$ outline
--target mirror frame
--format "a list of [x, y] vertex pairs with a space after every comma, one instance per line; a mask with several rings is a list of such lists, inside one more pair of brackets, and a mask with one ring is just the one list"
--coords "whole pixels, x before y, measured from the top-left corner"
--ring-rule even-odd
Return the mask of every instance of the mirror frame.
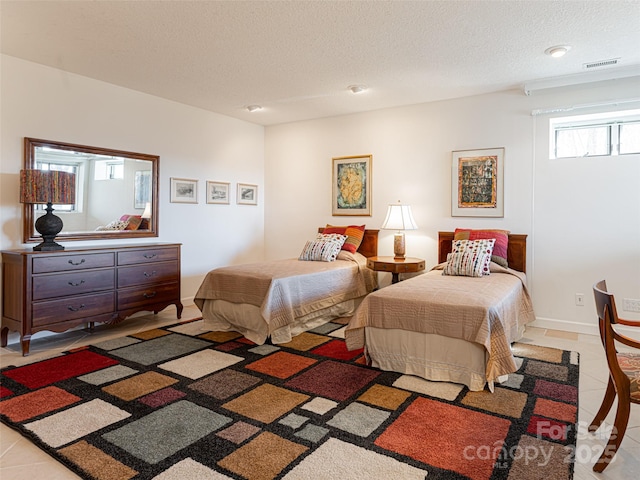
[[[151, 177], [152, 192], [151, 197], [151, 218], [149, 229], [144, 231], [132, 230], [126, 230], [108, 233], [101, 231], [61, 233], [56, 236], [57, 241], [106, 240], [118, 240], [129, 238], [158, 237], [159, 191], [159, 156], [81, 145], [24, 137], [24, 156], [23, 169], [34, 169], [36, 164], [36, 147], [48, 147], [79, 151], [86, 153], [123, 157], [136, 160], [143, 160], [152, 162]], [[35, 230], [35, 205], [24, 203], [23, 208], [23, 243], [41, 242], [42, 238]]]

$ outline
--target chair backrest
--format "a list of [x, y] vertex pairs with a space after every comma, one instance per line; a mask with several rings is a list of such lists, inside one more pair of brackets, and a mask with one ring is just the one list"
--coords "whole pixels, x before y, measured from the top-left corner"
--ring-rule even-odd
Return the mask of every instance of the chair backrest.
[[609, 310], [611, 324], [617, 324], [618, 317], [613, 294], [608, 293], [605, 279], [601, 280], [593, 286], [594, 295], [597, 313], [600, 320], [604, 320], [606, 306]]
[[608, 293], [605, 280], [602, 280], [594, 285], [593, 288], [597, 312], [599, 319], [599, 327], [602, 343], [604, 347], [608, 366], [617, 391], [621, 382], [629, 383], [626, 375], [622, 370], [618, 362], [615, 341], [617, 335], [611, 324], [617, 323], [618, 318], [613, 294]]

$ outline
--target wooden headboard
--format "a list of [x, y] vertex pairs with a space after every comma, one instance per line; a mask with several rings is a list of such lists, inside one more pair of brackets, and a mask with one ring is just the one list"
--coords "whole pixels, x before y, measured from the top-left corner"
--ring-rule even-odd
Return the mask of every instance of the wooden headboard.
[[[365, 229], [363, 239], [357, 251], [364, 256], [368, 258], [370, 257], [374, 257], [378, 255], [378, 238], [379, 230]], [[324, 227], [318, 228], [318, 232], [321, 233], [324, 231]]]
[[[509, 268], [526, 273], [526, 234], [508, 234], [508, 241], [507, 260]], [[438, 263], [446, 262], [447, 258], [447, 254], [451, 252], [452, 248], [452, 242], [454, 238], [454, 232], [438, 232]]]

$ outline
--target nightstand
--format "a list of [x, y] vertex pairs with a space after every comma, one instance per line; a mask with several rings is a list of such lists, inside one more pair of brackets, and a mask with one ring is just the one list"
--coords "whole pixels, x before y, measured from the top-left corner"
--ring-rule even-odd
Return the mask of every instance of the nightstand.
[[419, 258], [407, 257], [403, 260], [397, 260], [392, 256], [378, 256], [368, 258], [367, 263], [367, 267], [375, 271], [382, 272], [388, 272], [392, 273], [392, 283], [396, 284], [399, 280], [399, 273], [414, 273], [422, 271], [425, 269], [425, 260]]

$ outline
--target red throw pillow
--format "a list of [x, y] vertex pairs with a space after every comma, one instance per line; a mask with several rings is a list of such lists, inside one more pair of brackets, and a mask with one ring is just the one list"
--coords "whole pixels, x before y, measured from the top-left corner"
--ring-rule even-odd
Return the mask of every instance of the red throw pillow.
[[454, 240], [469, 240], [492, 239], [496, 239], [494, 246], [491, 260], [496, 263], [506, 268], [508, 267], [507, 259], [508, 239], [508, 234], [511, 233], [507, 230], [493, 229], [480, 230], [482, 229], [455, 229], [454, 234]]
[[327, 234], [335, 233], [348, 236], [341, 249], [355, 254], [361, 243], [364, 235], [365, 225], [357, 226], [353, 225], [347, 226], [338, 226], [326, 225], [326, 226], [322, 233]]

